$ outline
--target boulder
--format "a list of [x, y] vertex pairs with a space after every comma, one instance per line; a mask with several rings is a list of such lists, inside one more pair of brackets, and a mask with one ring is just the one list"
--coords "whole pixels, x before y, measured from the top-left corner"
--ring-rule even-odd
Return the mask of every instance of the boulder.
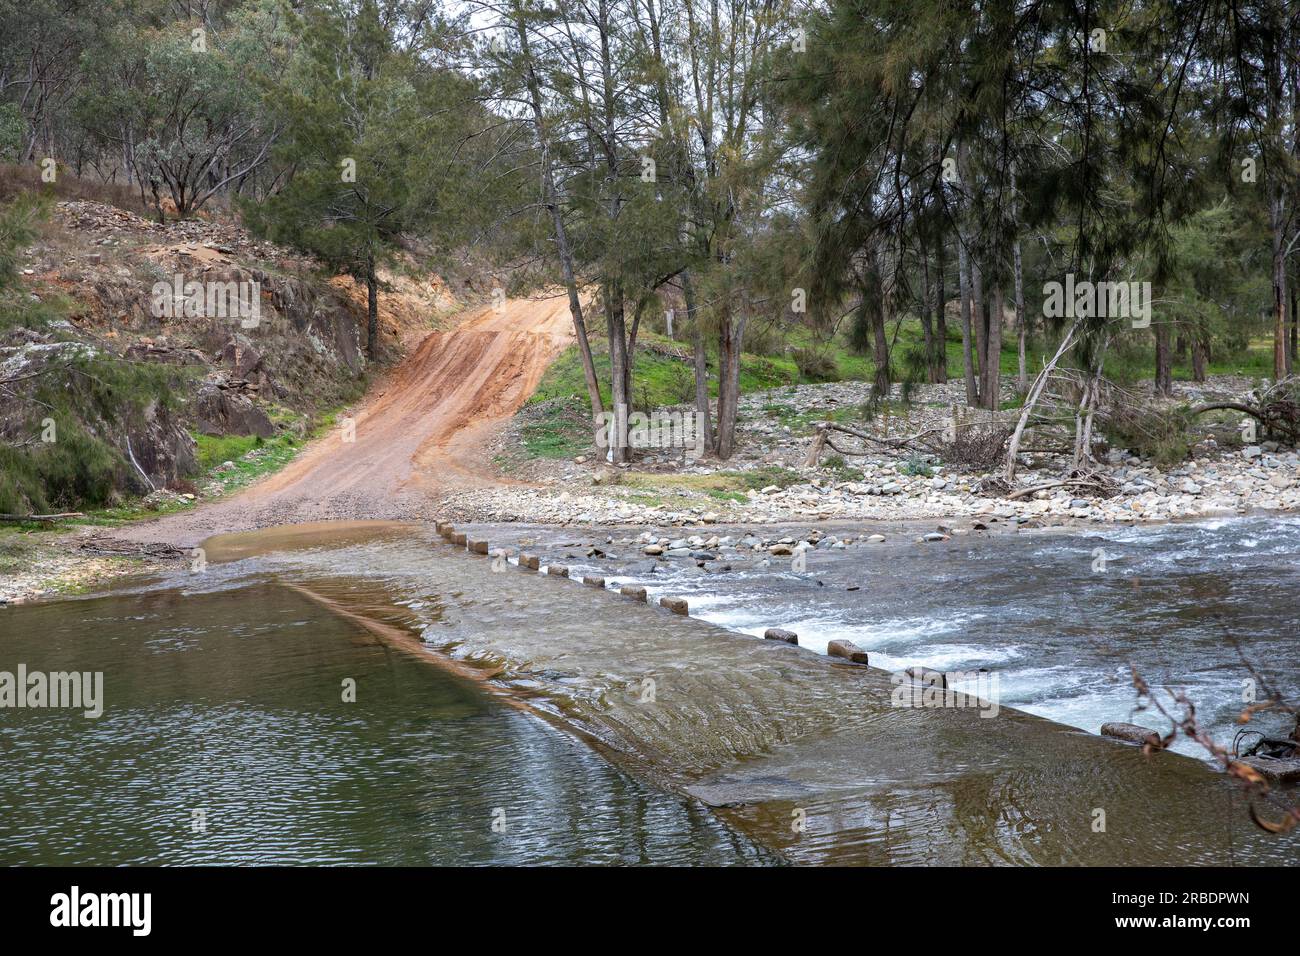
[[623, 586], [620, 590], [620, 594], [642, 602], [647, 602], [647, 593], [645, 587], [631, 586]]
[[206, 385], [201, 387], [196, 398], [196, 414], [199, 430], [206, 435], [254, 435], [264, 438], [273, 437], [276, 433], [275, 427], [265, 412], [248, 398], [232, 390], [213, 385]]
[[248, 381], [262, 387], [274, 388], [274, 384], [269, 373], [266, 369], [263, 356], [246, 336], [237, 334], [225, 343], [217, 354], [217, 363], [228, 369], [232, 379]]

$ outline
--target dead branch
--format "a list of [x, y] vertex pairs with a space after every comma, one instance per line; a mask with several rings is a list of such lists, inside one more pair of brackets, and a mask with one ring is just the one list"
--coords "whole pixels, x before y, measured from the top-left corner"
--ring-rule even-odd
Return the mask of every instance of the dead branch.
[[51, 522], [74, 518], [85, 518], [85, 513], [75, 512], [40, 515], [24, 515], [0, 513], [0, 521], [17, 522]]

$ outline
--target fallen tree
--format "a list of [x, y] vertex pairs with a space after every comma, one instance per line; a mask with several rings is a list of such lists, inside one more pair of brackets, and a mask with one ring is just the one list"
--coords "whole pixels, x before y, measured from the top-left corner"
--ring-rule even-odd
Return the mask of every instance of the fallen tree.
[[1296, 397], [1300, 391], [1300, 379], [1291, 375], [1258, 392], [1256, 403], [1226, 401], [1201, 404], [1192, 408], [1190, 414], [1194, 417], [1216, 410], [1238, 411], [1251, 417], [1260, 423], [1266, 434], [1283, 438], [1293, 444], [1300, 443], [1300, 400]]

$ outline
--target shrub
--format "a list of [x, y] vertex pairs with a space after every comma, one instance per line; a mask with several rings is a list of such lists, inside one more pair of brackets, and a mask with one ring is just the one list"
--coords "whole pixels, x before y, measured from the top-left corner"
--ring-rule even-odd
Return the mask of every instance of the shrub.
[[841, 376], [836, 362], [833, 356], [819, 350], [811, 348], [800, 348], [795, 351], [794, 356], [795, 364], [802, 378], [812, 381], [838, 381]]
[[1185, 460], [1190, 449], [1188, 412], [1186, 408], [1168, 408], [1122, 403], [1107, 409], [1100, 423], [1101, 430], [1113, 444], [1130, 449], [1142, 457], [1147, 457], [1161, 467], [1167, 467]]

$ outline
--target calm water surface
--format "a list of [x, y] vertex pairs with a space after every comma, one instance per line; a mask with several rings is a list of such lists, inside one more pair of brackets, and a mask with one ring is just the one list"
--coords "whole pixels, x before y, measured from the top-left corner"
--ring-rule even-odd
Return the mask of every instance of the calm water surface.
[[[0, 864], [637, 864], [762, 863], [774, 859], [725, 828], [698, 804], [637, 782], [574, 739], [532, 716], [499, 703], [468, 682], [376, 641], [369, 633], [282, 586], [234, 583], [211, 590], [170, 590], [11, 608], [0, 612], [0, 670], [103, 671], [105, 711], [99, 720], [62, 710], [0, 710]], [[343, 681], [356, 681], [356, 702], [343, 702]]]

